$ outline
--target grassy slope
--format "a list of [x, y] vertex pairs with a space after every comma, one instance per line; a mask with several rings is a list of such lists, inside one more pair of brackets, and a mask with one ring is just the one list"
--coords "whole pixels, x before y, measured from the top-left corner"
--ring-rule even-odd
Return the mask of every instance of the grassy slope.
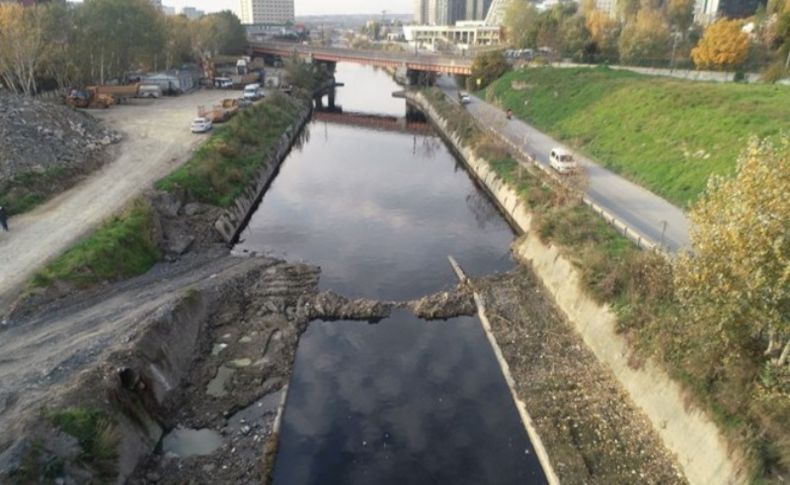
[[109, 220], [83, 240], [34, 275], [32, 285], [38, 287], [47, 287], [57, 280], [70, 282], [80, 287], [86, 287], [102, 281], [115, 281], [144, 273], [161, 258], [156, 242], [153, 210], [143, 199], [137, 199], [121, 214]]
[[[629, 72], [604, 69], [562, 69], [540, 68], [508, 73], [487, 89], [487, 96], [503, 106], [511, 107], [517, 116], [532, 123], [537, 127], [569, 143], [607, 166], [683, 207], [694, 200], [704, 189], [711, 174], [730, 174], [734, 170], [738, 156], [751, 136], [767, 137], [790, 130], [790, 90], [785, 86], [700, 83], [644, 76]], [[528, 86], [520, 90], [512, 89], [513, 81], [522, 81]]]
[[172, 191], [184, 189], [193, 200], [228, 208], [250, 183], [258, 169], [265, 163], [266, 156], [294, 120], [301, 106], [295, 99], [282, 95], [274, 95], [269, 99], [241, 112], [225, 125], [216, 129], [209, 141], [202, 145], [190, 161], [157, 183], [156, 187], [161, 190]]

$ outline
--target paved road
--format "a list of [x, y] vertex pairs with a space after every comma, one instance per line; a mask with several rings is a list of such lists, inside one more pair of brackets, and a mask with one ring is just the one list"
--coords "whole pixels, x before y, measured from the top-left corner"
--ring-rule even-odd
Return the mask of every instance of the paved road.
[[[655, 244], [662, 245], [675, 254], [681, 248], [690, 247], [689, 230], [689, 223], [683, 211], [666, 200], [604, 168], [587, 158], [576, 153], [576, 157], [585, 168], [589, 181], [587, 192], [589, 198], [628, 226]], [[513, 142], [525, 148], [540, 164], [549, 167], [549, 154], [552, 148], [565, 146], [519, 119], [507, 120], [504, 111], [476, 97], [472, 97], [472, 102], [466, 106], [467, 110], [485, 125], [493, 127]], [[457, 88], [453, 79], [443, 76], [438, 82], [438, 86], [454, 100], [457, 99]], [[666, 220], [666, 231], [662, 230]]]
[[39, 267], [60, 254], [102, 221], [123, 208], [125, 204], [189, 158], [192, 151], [206, 136], [192, 134], [189, 130], [190, 120], [195, 117], [199, 105], [209, 106], [226, 97], [239, 96], [239, 92], [225, 91], [200, 91], [187, 95], [157, 100], [134, 100], [132, 104], [114, 107], [105, 111], [90, 111], [125, 136], [120, 144], [118, 157], [81, 183], [32, 211], [12, 219], [9, 233], [0, 232], [0, 321], [18, 291]]

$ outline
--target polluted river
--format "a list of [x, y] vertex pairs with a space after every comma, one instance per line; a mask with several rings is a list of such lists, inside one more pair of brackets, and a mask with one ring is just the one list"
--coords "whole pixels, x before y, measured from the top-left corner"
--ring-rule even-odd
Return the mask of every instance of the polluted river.
[[[396, 310], [390, 317], [375, 324], [345, 321], [313, 321], [299, 342], [279, 437], [279, 448], [272, 477], [275, 484], [330, 483], [358, 484], [443, 483], [543, 483], [545, 478], [496, 359], [477, 317], [462, 317], [436, 322], [422, 321], [404, 310]], [[321, 266], [321, 290], [331, 290], [345, 296], [404, 301], [451, 287], [458, 282], [447, 260], [451, 254], [471, 276], [508, 270], [514, 266], [509, 250], [514, 234], [504, 219], [437, 135], [426, 126], [416, 130], [402, 123], [371, 128], [342, 121], [351, 112], [402, 118], [406, 113], [406, 102], [391, 95], [399, 89], [386, 72], [360, 66], [339, 64], [335, 77], [346, 85], [337, 91], [337, 102], [345, 114], [327, 121], [318, 115], [306, 126], [302, 144], [291, 151], [233, 252], [264, 254]]]

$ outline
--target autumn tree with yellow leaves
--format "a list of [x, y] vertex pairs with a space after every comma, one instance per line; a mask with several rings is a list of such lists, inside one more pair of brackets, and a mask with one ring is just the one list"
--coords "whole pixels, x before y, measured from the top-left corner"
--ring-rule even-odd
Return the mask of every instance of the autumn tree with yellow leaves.
[[752, 349], [761, 349], [770, 364], [787, 370], [790, 347], [790, 138], [786, 134], [777, 145], [753, 141], [739, 162], [735, 178], [713, 177], [704, 196], [691, 210], [693, 252], [679, 256], [674, 268], [676, 290], [690, 334], [699, 336], [700, 348], [695, 349], [712, 362], [718, 362], [725, 366], [727, 361], [738, 362]]
[[708, 27], [699, 43], [692, 51], [692, 59], [698, 68], [724, 70], [735, 69], [746, 61], [750, 45], [750, 39], [742, 30], [742, 22], [735, 20], [722, 19], [715, 22]]

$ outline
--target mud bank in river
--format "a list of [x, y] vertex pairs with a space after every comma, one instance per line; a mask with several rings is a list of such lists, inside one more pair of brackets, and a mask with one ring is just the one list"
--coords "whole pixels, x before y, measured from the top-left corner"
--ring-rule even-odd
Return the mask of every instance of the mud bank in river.
[[[615, 317], [609, 309], [593, 302], [580, 288], [578, 275], [572, 264], [565, 260], [555, 247], [545, 245], [533, 234], [529, 233], [531, 217], [526, 205], [510, 187], [496, 175], [485, 160], [477, 158], [464, 141], [449, 131], [447, 124], [421, 93], [409, 92], [406, 98], [425, 112], [448, 143], [455, 149], [470, 171], [497, 203], [516, 230], [527, 235], [515, 244], [516, 255], [530, 266], [545, 287], [546, 293], [596, 358], [593, 364], [616, 378], [618, 387], [622, 386], [631, 402], [622, 401], [620, 405], [633, 406], [645, 415], [659, 441], [675, 456], [686, 478], [693, 483], [739, 483], [743, 481], [736, 471], [737, 467], [728, 455], [724, 441], [712, 421], [698, 410], [687, 409], [680, 387], [653, 363], [649, 362], [641, 369], [632, 369], [628, 363], [628, 346], [615, 330]], [[569, 435], [570, 441], [559, 444], [546, 443], [550, 457], [554, 455], [552, 447], [577, 448], [581, 454], [587, 444]], [[563, 411], [578, 422], [584, 422], [573, 405]], [[605, 392], [588, 382], [591, 387], [583, 390], [588, 393]], [[564, 376], [557, 374], [551, 378], [559, 385], [564, 384]], [[622, 476], [622, 480], [630, 481], [644, 471], [637, 469], [633, 477]], [[632, 414], [623, 410], [615, 414], [627, 416]], [[600, 443], [602, 454], [609, 444]], [[636, 429], [640, 426], [635, 422], [631, 428]], [[668, 470], [663, 476], [672, 476]], [[541, 412], [530, 408], [529, 412]]]

